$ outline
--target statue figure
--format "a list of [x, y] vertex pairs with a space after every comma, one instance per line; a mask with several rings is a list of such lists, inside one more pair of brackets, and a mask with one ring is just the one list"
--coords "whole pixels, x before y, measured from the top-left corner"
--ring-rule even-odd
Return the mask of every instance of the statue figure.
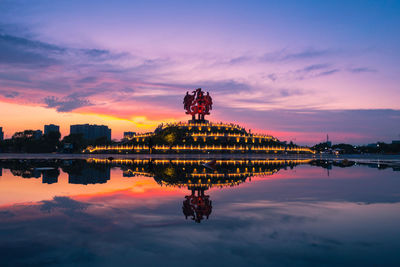
[[207, 115], [211, 114], [209, 112], [209, 110], [212, 110], [212, 99], [210, 95], [209, 96], [209, 92], [208, 91], [205, 97], [206, 107], [206, 113]]
[[213, 109], [212, 108], [212, 99], [208, 92], [207, 91], [207, 95], [205, 95], [201, 88], [196, 88], [192, 93], [194, 94], [189, 94], [188, 90], [183, 101], [185, 111], [186, 109], [186, 114], [188, 114], [192, 115], [192, 120], [195, 120], [195, 115], [198, 114], [198, 120], [204, 120], [204, 116], [210, 114], [209, 110]]
[[203, 115], [205, 111], [205, 103], [204, 94], [201, 90], [201, 88], [199, 88], [195, 91], [197, 91], [197, 95], [196, 99], [197, 103], [197, 110], [199, 114], [199, 115]]
[[187, 92], [185, 96], [183, 101], [184, 107], [185, 111], [186, 109], [186, 114], [190, 114], [190, 108], [192, 104], [195, 97], [195, 95], [190, 95], [188, 91]]

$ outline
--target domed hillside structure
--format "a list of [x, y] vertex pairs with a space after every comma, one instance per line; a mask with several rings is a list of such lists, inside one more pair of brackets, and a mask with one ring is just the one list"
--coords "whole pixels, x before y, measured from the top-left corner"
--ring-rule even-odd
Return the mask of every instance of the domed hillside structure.
[[212, 110], [212, 99], [208, 91], [206, 94], [199, 88], [191, 93], [187, 92], [184, 98], [183, 104], [187, 114], [192, 116], [188, 122], [184, 122], [165, 124], [159, 125], [154, 132], [143, 134], [132, 135], [115, 145], [89, 147], [83, 152], [90, 153], [121, 153], [125, 154], [130, 153], [283, 153], [287, 154], [298, 153], [314, 153], [309, 147], [301, 147], [293, 144], [289, 145], [270, 135], [254, 134], [247, 131], [242, 127], [236, 124], [230, 123], [216, 123], [205, 120], [205, 116], [210, 114], [210, 110]]

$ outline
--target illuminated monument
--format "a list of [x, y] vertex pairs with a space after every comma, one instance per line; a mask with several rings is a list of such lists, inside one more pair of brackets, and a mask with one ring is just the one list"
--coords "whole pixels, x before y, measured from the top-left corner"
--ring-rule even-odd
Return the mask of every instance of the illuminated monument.
[[[210, 110], [212, 110], [212, 99], [208, 92], [205, 96], [204, 92], [200, 89], [202, 88], [199, 88], [194, 91], [193, 90], [193, 95], [189, 94], [189, 92], [187, 92], [183, 102], [186, 113], [192, 115], [192, 120], [188, 122], [208, 122], [206, 121], [205, 120], [205, 115], [209, 115], [210, 114]], [[196, 120], [195, 116], [198, 115], [197, 119]]]
[[282, 142], [273, 136], [261, 134], [255, 134], [248, 132], [242, 127], [236, 124], [230, 123], [218, 123], [210, 122], [204, 118], [206, 115], [210, 115], [213, 105], [212, 98], [208, 92], [204, 93], [200, 87], [191, 93], [187, 92], [183, 99], [183, 103], [186, 114], [191, 115], [191, 119], [187, 122], [182, 122], [159, 125], [154, 132], [133, 135], [123, 139], [119, 144], [112, 145], [88, 147], [83, 151], [86, 153], [116, 153], [123, 154], [146, 153], [166, 153], [170, 154], [209, 153], [219, 154], [234, 153], [248, 154], [253, 153], [284, 154], [315, 153], [307, 147], [301, 147], [294, 144], [287, 145], [286, 142]]

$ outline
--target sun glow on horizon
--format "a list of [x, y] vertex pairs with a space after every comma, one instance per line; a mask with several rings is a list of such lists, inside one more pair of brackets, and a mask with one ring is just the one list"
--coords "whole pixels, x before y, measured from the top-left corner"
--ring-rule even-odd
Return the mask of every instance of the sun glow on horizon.
[[112, 137], [118, 139], [122, 138], [124, 131], [133, 131], [140, 132], [152, 130], [162, 123], [178, 121], [171, 118], [154, 120], [144, 116], [133, 116], [129, 119], [115, 116], [85, 112], [80, 113], [79, 110], [72, 112], [57, 112], [56, 110], [38, 106], [17, 104], [0, 102], [0, 108], [2, 111], [1, 124], [6, 138], [10, 138], [15, 132], [30, 129], [36, 130], [37, 129], [43, 130], [44, 125], [52, 123], [55, 124], [60, 125], [60, 130], [63, 136], [69, 135], [69, 126], [73, 124], [97, 124], [109, 126], [112, 130]]

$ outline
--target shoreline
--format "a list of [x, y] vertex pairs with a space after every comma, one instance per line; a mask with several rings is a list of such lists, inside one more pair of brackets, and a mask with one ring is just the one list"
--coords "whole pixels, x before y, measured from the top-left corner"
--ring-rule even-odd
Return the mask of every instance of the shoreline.
[[153, 158], [157, 159], [162, 158], [184, 158], [191, 159], [195, 158], [200, 159], [235, 158], [244, 158], [255, 159], [259, 158], [284, 159], [295, 159], [299, 158], [304, 159], [310, 159], [345, 160], [343, 159], [352, 160], [360, 160], [364, 159], [373, 160], [400, 160], [400, 155], [378, 154], [353, 154], [331, 155], [322, 155], [318, 154], [314, 155], [306, 154], [241, 154], [169, 154], [70, 154], [42, 153], [0, 153], [0, 159], [77, 159], [100, 158], [128, 158], [126, 159], [138, 158], [142, 159], [147, 158]]

